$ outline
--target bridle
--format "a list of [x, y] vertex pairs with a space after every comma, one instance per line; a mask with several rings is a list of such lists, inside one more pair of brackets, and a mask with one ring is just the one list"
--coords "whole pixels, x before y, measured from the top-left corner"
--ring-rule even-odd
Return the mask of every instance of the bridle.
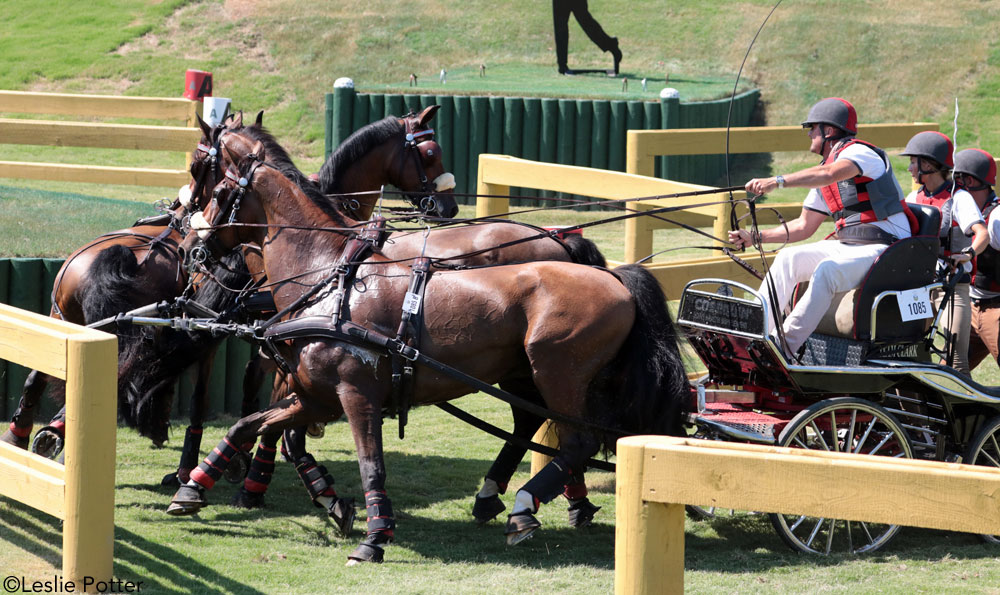
[[[213, 131], [210, 145], [199, 142], [196, 148], [196, 152], [199, 156], [204, 155], [206, 159], [199, 159], [192, 162], [192, 170], [196, 163], [207, 163], [207, 167], [202, 167], [195, 179], [195, 187], [186, 201], [182, 199], [181, 204], [188, 213], [188, 220], [198, 209], [194, 200], [201, 195], [205, 187], [205, 181], [210, 170], [213, 174], [212, 188], [222, 180], [222, 170], [220, 162], [220, 155], [222, 148], [222, 139], [231, 131], [223, 124], [218, 124]], [[185, 228], [190, 226], [185, 224]]]
[[434, 129], [415, 130], [415, 126], [412, 118], [404, 118], [406, 135], [405, 133], [403, 150], [401, 154], [401, 160], [405, 161], [408, 156], [412, 156], [420, 182], [420, 192], [422, 196], [417, 207], [425, 213], [434, 213], [437, 209], [437, 201], [434, 194], [439, 191], [442, 184], [451, 183], [453, 188], [453, 176], [446, 172], [442, 174], [433, 180], [429, 180], [423, 164], [424, 151], [428, 152], [428, 156], [433, 155], [434, 147], [438, 146], [434, 141]]
[[200, 244], [191, 250], [188, 262], [189, 268], [203, 264], [211, 258], [218, 258], [227, 252], [216, 237], [214, 230], [235, 222], [242, 201], [251, 187], [253, 178], [258, 168], [265, 164], [253, 153], [247, 156], [249, 163], [246, 172], [237, 172], [230, 168], [225, 171], [224, 178], [234, 184], [217, 185], [213, 194], [213, 201], [219, 205], [219, 209], [211, 222], [206, 221], [201, 211], [191, 217], [191, 227], [199, 236]]

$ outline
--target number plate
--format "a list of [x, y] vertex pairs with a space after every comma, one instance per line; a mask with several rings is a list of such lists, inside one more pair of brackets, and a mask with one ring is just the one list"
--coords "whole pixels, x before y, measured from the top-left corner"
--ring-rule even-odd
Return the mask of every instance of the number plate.
[[407, 292], [402, 306], [403, 311], [415, 315], [419, 313], [421, 300], [421, 296], [411, 292]]
[[926, 288], [918, 288], [911, 290], [903, 291], [899, 292], [898, 299], [900, 310], [901, 319], [903, 322], [921, 319], [931, 318], [934, 314], [929, 297], [929, 293]]

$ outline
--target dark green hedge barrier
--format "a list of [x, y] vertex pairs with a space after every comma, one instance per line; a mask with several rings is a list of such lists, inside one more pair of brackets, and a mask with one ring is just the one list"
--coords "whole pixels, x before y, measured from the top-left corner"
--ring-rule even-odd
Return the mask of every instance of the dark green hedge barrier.
[[[326, 96], [326, 156], [357, 128], [391, 115], [401, 115], [410, 110], [417, 111], [431, 105], [442, 105], [434, 122], [438, 142], [443, 146], [445, 167], [455, 175], [458, 193], [475, 193], [478, 159], [480, 153], [498, 153], [547, 162], [624, 171], [626, 131], [630, 129], [655, 129], [721, 127], [726, 126], [731, 103], [729, 99], [704, 102], [682, 102], [675, 98], [652, 102], [540, 98], [434, 95], [396, 95], [357, 93], [351, 86], [340, 86]], [[658, 158], [657, 176], [680, 181], [716, 185], [725, 178], [725, 155]], [[732, 127], [749, 126], [761, 94], [757, 89], [736, 96], [732, 103]], [[537, 196], [535, 192], [512, 189], [512, 195]], [[514, 201], [524, 207], [537, 201]]]

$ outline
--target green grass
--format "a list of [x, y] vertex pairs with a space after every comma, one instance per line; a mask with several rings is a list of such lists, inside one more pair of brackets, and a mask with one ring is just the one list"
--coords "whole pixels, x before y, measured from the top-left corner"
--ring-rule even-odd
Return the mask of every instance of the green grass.
[[[591, 498], [601, 509], [592, 528], [577, 531], [567, 526], [565, 504], [561, 498], [541, 509], [543, 528], [536, 537], [515, 547], [505, 546], [499, 521], [479, 529], [470, 519], [473, 496], [500, 443], [432, 407], [413, 410], [404, 441], [397, 438], [395, 419], [384, 424], [389, 493], [397, 515], [397, 541], [386, 550], [385, 565], [345, 568], [346, 557], [361, 538], [336, 536], [331, 522], [311, 505], [290, 464], [279, 461], [265, 510], [245, 511], [226, 505], [236, 487], [221, 481], [209, 495], [211, 506], [195, 517], [174, 518], [164, 512], [173, 491], [158, 487], [160, 477], [177, 463], [182, 433], [178, 427], [167, 447], [157, 450], [131, 430], [118, 429], [114, 576], [123, 580], [144, 581], [143, 593], [429, 593], [606, 593], [612, 591], [614, 546], [614, 478], [607, 472], [588, 473]], [[1000, 559], [995, 548], [983, 544], [973, 535], [905, 528], [885, 550], [869, 557], [840, 555], [824, 558], [796, 555], [783, 545], [764, 516], [742, 516], [686, 524], [686, 584], [690, 592], [730, 593], [875, 592], [946, 592], [995, 593], [1000, 580]], [[59, 521], [16, 503], [0, 498], [0, 567], [10, 574], [42, 579], [52, 576], [61, 563]], [[328, 425], [325, 438], [310, 441], [309, 447], [335, 478], [340, 495], [361, 497], [357, 466], [346, 424]], [[509, 408], [483, 396], [469, 396], [457, 404], [503, 427], [509, 427]], [[515, 490], [527, 479], [529, 466], [526, 458], [503, 500], [510, 508]], [[206, 428], [204, 447], [220, 439], [229, 421]], [[355, 526], [358, 532], [364, 527], [362, 508]]]

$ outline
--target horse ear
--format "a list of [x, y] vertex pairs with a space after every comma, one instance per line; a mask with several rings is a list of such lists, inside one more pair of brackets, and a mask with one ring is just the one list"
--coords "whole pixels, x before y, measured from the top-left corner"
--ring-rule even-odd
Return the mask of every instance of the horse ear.
[[243, 124], [243, 113], [240, 109], [232, 118], [232, 123], [229, 127], [232, 129], [237, 129], [242, 128]]
[[252, 149], [252, 154], [256, 155], [256, 159], [260, 161], [266, 161], [266, 157], [265, 150], [264, 146], [262, 142], [258, 140], [255, 143]]
[[418, 123], [421, 128], [426, 128], [428, 123], [432, 120], [436, 112], [440, 109], [441, 105], [431, 105], [424, 109], [417, 117]]
[[259, 128], [262, 127], [263, 114], [263, 110], [262, 110], [258, 112], [258, 113], [255, 120], [255, 126]]
[[200, 115], [196, 114], [196, 120], [204, 135], [208, 139], [212, 139], [212, 128], [202, 119]]

